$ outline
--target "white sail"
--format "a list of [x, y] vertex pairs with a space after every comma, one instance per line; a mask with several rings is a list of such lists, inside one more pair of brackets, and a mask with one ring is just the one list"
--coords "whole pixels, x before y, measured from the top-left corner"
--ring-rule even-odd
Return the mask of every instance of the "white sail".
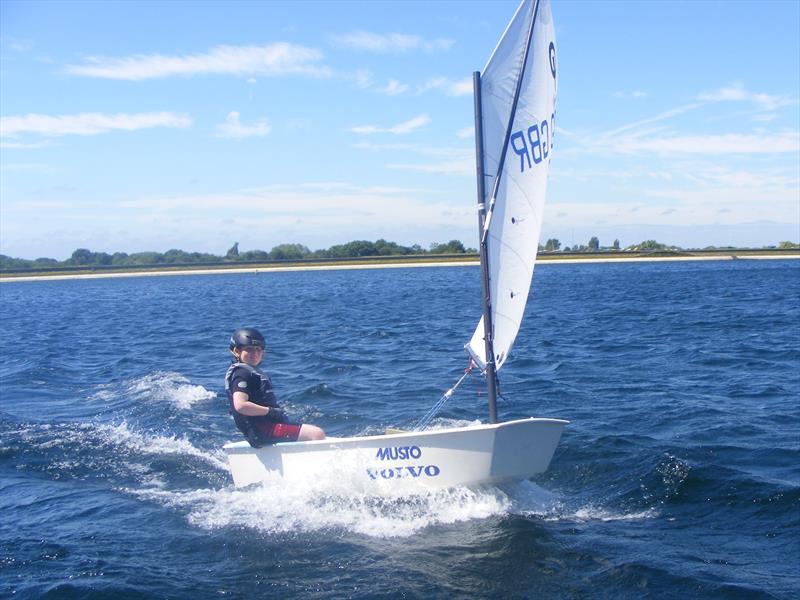
[[[554, 30], [549, 0], [523, 0], [481, 75], [482, 117], [485, 193], [487, 212], [484, 233], [488, 240], [488, 265], [495, 365], [498, 370], [505, 361], [518, 333], [528, 296], [539, 243], [549, 168], [552, 153], [557, 86], [557, 68]], [[482, 369], [486, 364], [483, 318], [466, 348]], [[522, 80], [516, 110], [511, 114], [520, 76]], [[526, 61], [526, 51], [532, 19], [533, 29]], [[504, 163], [500, 165], [504, 144], [506, 148]]]

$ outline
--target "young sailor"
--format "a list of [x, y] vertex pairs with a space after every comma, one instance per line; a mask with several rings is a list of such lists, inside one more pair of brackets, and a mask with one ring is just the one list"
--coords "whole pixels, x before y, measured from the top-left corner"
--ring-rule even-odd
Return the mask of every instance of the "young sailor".
[[228, 369], [225, 378], [225, 387], [234, 421], [252, 447], [283, 441], [297, 441], [320, 440], [325, 438], [325, 433], [321, 428], [307, 424], [297, 424], [288, 422], [283, 412], [278, 406], [269, 377], [259, 371], [257, 367], [263, 358], [265, 347], [265, 339], [259, 331], [253, 328], [241, 328], [234, 332], [231, 338], [229, 348], [235, 360]]

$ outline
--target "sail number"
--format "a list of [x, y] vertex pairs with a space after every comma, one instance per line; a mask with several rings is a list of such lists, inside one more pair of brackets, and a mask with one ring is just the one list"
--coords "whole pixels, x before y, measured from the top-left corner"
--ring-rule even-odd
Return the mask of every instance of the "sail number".
[[548, 158], [552, 145], [554, 126], [554, 113], [549, 120], [545, 120], [538, 124], [534, 123], [525, 130], [520, 130], [512, 133], [509, 142], [514, 153], [520, 157], [520, 172], [524, 172], [527, 164], [528, 169]]

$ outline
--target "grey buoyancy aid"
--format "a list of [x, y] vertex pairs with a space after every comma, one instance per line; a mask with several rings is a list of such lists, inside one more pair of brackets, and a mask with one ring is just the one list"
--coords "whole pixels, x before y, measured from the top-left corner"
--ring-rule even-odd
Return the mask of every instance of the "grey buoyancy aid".
[[236, 390], [232, 390], [232, 379], [236, 368], [241, 367], [259, 379], [259, 387], [258, 391], [249, 390], [248, 393], [250, 401], [263, 406], [277, 406], [277, 404], [270, 379], [251, 365], [241, 362], [235, 362], [230, 365], [225, 376], [225, 389], [229, 399], [231, 410], [234, 410], [233, 405], [233, 394]]
[[263, 420], [265, 417], [243, 415], [235, 410], [233, 399], [233, 395], [236, 390], [233, 389], [233, 375], [238, 367], [242, 367], [251, 375], [259, 379], [259, 390], [248, 390], [249, 401], [262, 406], [277, 406], [270, 379], [251, 365], [241, 362], [235, 362], [230, 365], [225, 376], [225, 388], [229, 403], [229, 411], [233, 416], [236, 426], [245, 436], [252, 445], [256, 445], [257, 441], [254, 424], [257, 421]]

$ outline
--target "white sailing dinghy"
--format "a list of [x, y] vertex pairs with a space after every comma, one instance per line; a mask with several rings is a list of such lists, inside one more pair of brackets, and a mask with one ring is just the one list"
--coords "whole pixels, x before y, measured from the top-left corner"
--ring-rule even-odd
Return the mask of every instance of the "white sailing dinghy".
[[278, 476], [290, 481], [311, 480], [322, 477], [346, 483], [349, 489], [381, 494], [419, 489], [492, 483], [529, 477], [547, 470], [567, 421], [548, 418], [530, 418], [497, 423], [497, 370], [504, 364], [518, 332], [528, 298], [539, 241], [550, 161], [552, 156], [557, 83], [556, 45], [549, 0], [523, 0], [482, 72], [473, 73], [474, 92], [481, 269], [483, 284], [483, 316], [466, 347], [473, 362], [486, 376], [489, 404], [489, 423], [456, 428], [425, 430], [433, 414], [452, 394], [456, 386], [449, 390], [413, 431], [358, 437], [282, 443], [253, 449], [245, 440], [225, 445], [235, 486], [244, 486]]

